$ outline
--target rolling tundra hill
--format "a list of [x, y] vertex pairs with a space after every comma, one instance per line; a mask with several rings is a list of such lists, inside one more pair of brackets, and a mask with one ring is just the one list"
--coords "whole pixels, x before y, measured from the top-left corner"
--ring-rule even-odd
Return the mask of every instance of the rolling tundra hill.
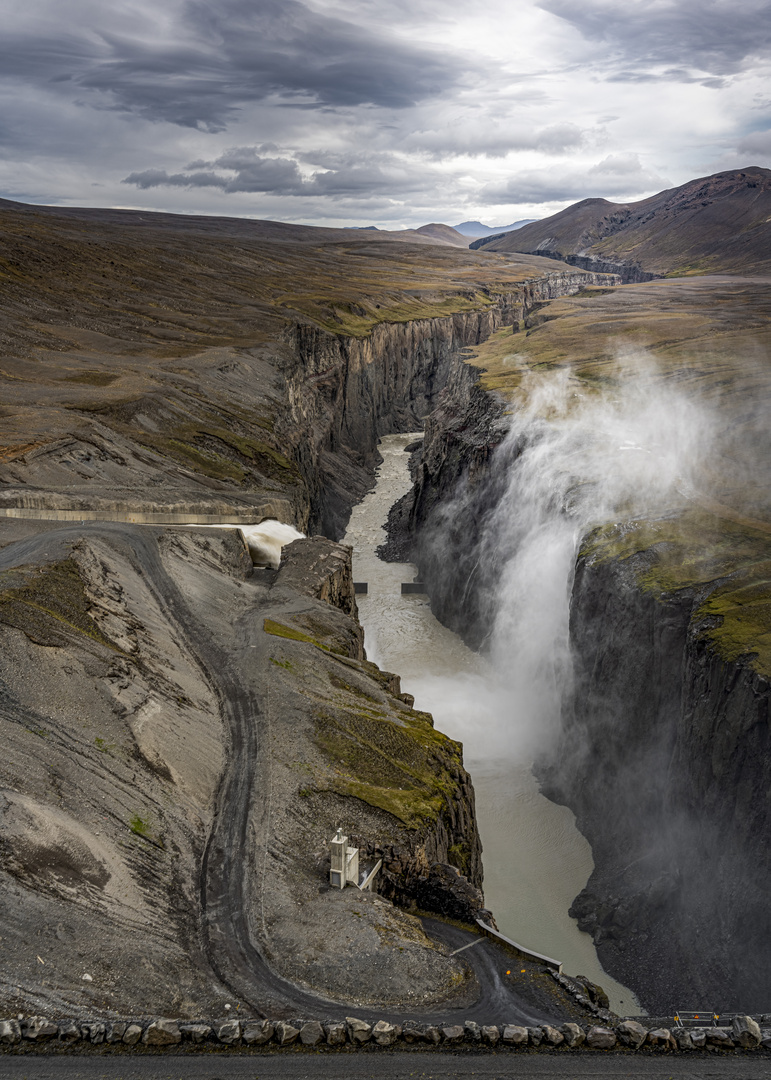
[[469, 244], [469, 237], [462, 234], [457, 230], [450, 226], [439, 223], [430, 223], [413, 231], [419, 236], [426, 237], [438, 242], [448, 243], [458, 247], [468, 248]]
[[489, 251], [545, 254], [584, 267], [611, 269], [611, 264], [624, 264], [626, 280], [646, 280], [652, 277], [718, 273], [765, 274], [771, 272], [771, 170], [753, 166], [702, 177], [635, 203], [619, 204], [598, 198], [583, 200], [554, 215], [491, 241], [471, 244]]

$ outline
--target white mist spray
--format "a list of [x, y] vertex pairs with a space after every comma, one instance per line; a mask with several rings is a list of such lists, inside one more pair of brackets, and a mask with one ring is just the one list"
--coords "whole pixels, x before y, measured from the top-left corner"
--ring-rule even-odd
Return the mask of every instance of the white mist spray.
[[554, 734], [571, 671], [568, 631], [570, 591], [580, 538], [594, 525], [656, 513], [684, 504], [691, 496], [710, 450], [705, 435], [712, 429], [699, 405], [662, 378], [648, 356], [639, 353], [620, 359], [612, 376], [593, 390], [565, 371], [524, 374], [511, 431], [497, 453], [498, 467], [507, 467], [507, 486], [482, 542], [481, 559], [499, 567], [494, 618], [488, 642], [500, 700], [497, 723], [489, 743], [491, 754], [526, 761]]

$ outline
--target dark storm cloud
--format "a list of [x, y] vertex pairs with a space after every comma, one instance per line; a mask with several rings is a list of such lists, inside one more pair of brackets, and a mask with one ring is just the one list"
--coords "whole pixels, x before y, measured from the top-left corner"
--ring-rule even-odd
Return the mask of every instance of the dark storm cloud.
[[76, 35], [51, 20], [24, 31], [5, 32], [0, 49], [0, 70], [6, 75], [47, 84], [70, 84], [70, 93], [100, 107], [209, 131], [222, 130], [243, 105], [273, 98], [310, 107], [380, 106], [401, 109], [442, 93], [455, 84], [458, 67], [446, 53], [412, 45], [384, 32], [375, 33], [351, 22], [314, 11], [297, 0], [224, 0], [217, 5], [191, 0], [180, 7], [173, 33], [165, 33], [162, 21], [153, 33], [151, 8], [135, 32], [111, 22], [109, 8], [95, 30]]
[[303, 186], [302, 178], [296, 163], [288, 159], [268, 159], [254, 158], [251, 162], [240, 169], [234, 179], [209, 170], [197, 170], [169, 174], [166, 170], [153, 169], [132, 173], [122, 183], [132, 184], [141, 189], [160, 187], [174, 187], [195, 188], [207, 187], [218, 188], [226, 192], [279, 192], [283, 194], [300, 194]]
[[375, 194], [402, 195], [420, 190], [425, 182], [425, 170], [407, 170], [389, 154], [357, 155], [322, 154], [302, 156], [323, 168], [307, 177], [303, 177], [297, 162], [289, 157], [261, 157], [256, 148], [232, 148], [215, 160], [192, 162], [185, 171], [169, 174], [166, 170], [152, 169], [130, 174], [122, 182], [143, 189], [160, 187], [199, 188], [216, 188], [226, 193], [249, 192], [273, 193], [288, 196], [327, 196], [333, 198], [367, 196]]
[[[583, 0], [582, 4], [570, 0], [540, 0], [539, 7], [573, 24], [586, 39], [607, 45], [608, 55], [597, 59], [618, 63], [617, 76], [625, 81], [642, 81], [653, 76], [663, 79], [691, 81], [694, 70], [714, 76], [726, 76], [742, 70], [751, 59], [768, 54], [771, 49], [771, 4], [766, 0], [644, 0]], [[718, 88], [723, 84], [719, 80], [711, 84]]]

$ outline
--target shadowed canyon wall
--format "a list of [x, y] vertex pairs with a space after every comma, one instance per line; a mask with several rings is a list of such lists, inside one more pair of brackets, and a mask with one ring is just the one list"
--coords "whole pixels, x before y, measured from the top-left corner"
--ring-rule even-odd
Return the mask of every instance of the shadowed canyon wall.
[[[720, 1010], [768, 1008], [769, 928], [764, 899], [771, 881], [767, 787], [771, 766], [767, 641], [769, 529], [760, 504], [749, 515], [717, 503], [724, 431], [752, 430], [757, 407], [743, 385], [716, 410], [682, 389], [663, 372], [646, 375], [646, 358], [639, 358], [643, 390], [660, 377], [663, 397], [651, 397], [649, 441], [635, 427], [643, 411], [639, 405], [613, 414], [607, 461], [585, 456], [602, 426], [598, 398], [617, 408], [624, 395], [624, 382], [609, 364], [601, 380], [543, 375], [554, 391], [525, 425], [520, 397], [512, 405], [487, 390], [477, 367], [454, 372], [435, 412], [429, 418], [414, 490], [391, 515], [393, 532], [412, 531], [419, 568], [438, 616], [475, 646], [482, 646], [510, 682], [524, 666], [533, 700], [517, 691], [512, 700], [512, 718], [523, 708], [538, 719], [523, 733], [512, 719], [512, 734], [533, 750], [547, 795], [571, 807], [593, 848], [596, 870], [572, 909], [582, 928], [592, 933], [605, 968], [632, 987], [650, 1011], [672, 1011], [693, 1000]], [[546, 478], [536, 497], [516, 478], [545, 446], [550, 452]], [[593, 421], [565, 440], [553, 437], [576, 400], [585, 401]], [[754, 444], [761, 478], [768, 463], [762, 439]], [[544, 633], [542, 613], [551, 607], [560, 615]], [[567, 546], [557, 557], [549, 550], [562, 531]], [[503, 734], [490, 733], [498, 752], [507, 752]], [[522, 529], [537, 502], [536, 529]], [[550, 559], [562, 577], [549, 588]], [[714, 485], [709, 498], [702, 494], [709, 475]], [[610, 520], [618, 523], [593, 532], [593, 525]], [[530, 564], [522, 560], [528, 543], [533, 549]], [[625, 487], [618, 482], [632, 460]], [[732, 406], [742, 418], [732, 426]]]

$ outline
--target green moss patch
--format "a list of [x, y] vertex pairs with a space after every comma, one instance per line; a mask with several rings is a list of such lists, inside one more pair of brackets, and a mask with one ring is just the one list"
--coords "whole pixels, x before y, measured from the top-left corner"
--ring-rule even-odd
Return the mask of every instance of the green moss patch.
[[715, 644], [721, 656], [728, 661], [735, 661], [744, 657], [750, 660], [752, 667], [760, 673], [771, 676], [771, 560], [762, 567], [765, 576], [759, 579], [756, 575], [761, 567], [741, 571], [730, 583], [714, 591], [696, 612], [698, 616], [720, 619], [719, 625], [705, 633]]
[[585, 539], [580, 556], [600, 562], [642, 556], [636, 563], [635, 576], [642, 589], [658, 598], [686, 589], [693, 590], [696, 603], [693, 619], [707, 624], [702, 633], [725, 661], [746, 660], [758, 672], [771, 676], [771, 538], [765, 531], [729, 518], [699, 510], [691, 510], [665, 518], [607, 525], [595, 530]]
[[450, 846], [448, 853], [448, 862], [459, 870], [465, 875], [469, 876], [471, 872], [471, 852], [470, 845], [466, 842], [460, 842]]
[[268, 658], [272, 664], [288, 671], [294, 671], [295, 669], [293, 664], [288, 660], [280, 660], [273, 657]]
[[304, 633], [296, 629], [277, 622], [271, 619], [265, 619], [263, 623], [263, 630], [271, 635], [291, 640], [309, 643], [321, 648], [324, 648], [315, 639]]
[[131, 436], [144, 445], [194, 471], [215, 479], [242, 484], [247, 483], [255, 472], [264, 478], [282, 485], [293, 485], [301, 482], [301, 476], [297, 467], [290, 459], [263, 440], [247, 436], [242, 436], [214, 424], [176, 424], [166, 433], [137, 432], [132, 428]]
[[142, 817], [139, 813], [134, 813], [129, 820], [129, 827], [131, 832], [136, 836], [163, 850], [165, 846], [162, 839], [153, 834], [152, 825], [149, 817]]
[[242, 485], [248, 478], [245, 469], [217, 452], [209, 450], [203, 450], [192, 444], [177, 438], [161, 435], [142, 433], [135, 436], [138, 442], [154, 450], [161, 455], [172, 459], [184, 467], [213, 479], [234, 482]]
[[295, 295], [280, 298], [278, 303], [313, 319], [316, 324], [331, 332], [357, 338], [367, 337], [376, 325], [383, 323], [401, 323], [447, 316], [451, 314], [488, 309], [499, 298], [481, 291], [469, 290], [459, 294], [444, 296], [423, 294], [419, 286], [413, 290], [405, 289], [402, 282], [402, 291], [395, 295], [380, 294], [378, 304], [366, 296], [358, 303], [327, 293]]
[[116, 651], [120, 651], [101, 631], [89, 614], [91, 605], [76, 563], [72, 558], [61, 562], [39, 567], [19, 567], [0, 576], [0, 621], [21, 630], [35, 643], [47, 646], [61, 646], [74, 635], [85, 638]]
[[304, 630], [315, 644], [327, 651], [341, 657], [350, 658], [352, 653], [356, 651], [356, 636], [352, 629], [335, 618], [338, 613], [330, 607], [328, 619], [317, 618], [311, 614], [298, 612], [293, 615], [293, 622]]
[[442, 800], [437, 798], [432, 799], [417, 789], [398, 790], [390, 787], [379, 787], [375, 785], [353, 780], [338, 779], [331, 787], [338, 794], [356, 797], [369, 805], [385, 811], [402, 821], [408, 828], [417, 829], [437, 819], [442, 808]]
[[438, 733], [427, 723], [419, 721], [410, 726], [397, 723], [384, 712], [371, 709], [338, 709], [333, 713], [319, 713], [315, 719], [315, 741], [335, 767], [335, 775], [330, 785], [333, 791], [358, 798], [395, 816], [409, 828], [417, 829], [437, 820], [448, 798], [456, 787], [456, 779], [461, 763], [460, 745]]

